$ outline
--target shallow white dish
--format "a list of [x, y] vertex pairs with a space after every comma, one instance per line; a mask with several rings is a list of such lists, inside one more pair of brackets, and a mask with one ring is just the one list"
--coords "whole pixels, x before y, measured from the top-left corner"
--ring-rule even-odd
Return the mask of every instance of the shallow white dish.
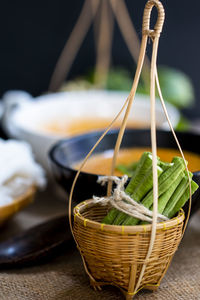
[[[31, 144], [37, 160], [48, 170], [48, 163], [47, 152], [54, 143], [64, 137], [51, 133], [42, 131], [41, 128], [46, 122], [50, 122], [56, 119], [60, 119], [64, 118], [70, 122], [73, 118], [87, 116], [95, 118], [102, 117], [113, 119], [119, 111], [127, 97], [128, 93], [115, 91], [78, 91], [49, 94], [34, 98], [25, 92], [15, 91], [8, 92], [4, 95], [5, 111], [3, 119], [3, 126], [9, 137], [25, 140]], [[148, 127], [150, 123], [150, 98], [142, 95], [136, 95], [130, 116], [131, 119], [137, 122], [145, 123], [145, 127]], [[156, 112], [157, 126], [160, 128], [164, 128], [169, 129], [160, 103], [159, 101], [156, 106]], [[167, 107], [170, 118], [174, 127], [177, 125], [180, 116], [178, 110], [167, 103]]]

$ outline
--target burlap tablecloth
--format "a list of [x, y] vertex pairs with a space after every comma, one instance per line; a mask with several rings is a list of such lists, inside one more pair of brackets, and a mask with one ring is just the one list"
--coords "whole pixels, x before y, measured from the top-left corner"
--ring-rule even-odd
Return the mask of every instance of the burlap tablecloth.
[[[44, 264], [22, 269], [0, 271], [0, 300], [68, 300], [72, 299], [83, 300], [94, 300], [125, 299], [118, 289], [111, 287], [106, 287], [100, 292], [96, 292], [91, 289], [89, 285], [89, 281], [84, 271], [78, 252], [74, 249], [61, 256]], [[134, 299], [139, 300], [153, 299], [166, 300], [195, 300], [200, 299], [200, 213], [197, 213], [192, 219], [184, 238], [160, 287], [156, 292], [144, 291], [139, 292]], [[36, 205], [29, 208], [15, 218], [10, 224], [10, 228], [18, 228], [12, 226], [12, 222], [20, 224], [22, 223], [22, 227], [28, 227], [49, 217], [63, 211], [65, 204], [55, 200], [46, 199], [46, 200], [36, 201]]]

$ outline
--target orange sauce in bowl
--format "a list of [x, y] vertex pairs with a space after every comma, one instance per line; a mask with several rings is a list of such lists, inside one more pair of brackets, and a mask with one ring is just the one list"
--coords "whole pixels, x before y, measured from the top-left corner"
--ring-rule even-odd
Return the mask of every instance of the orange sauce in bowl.
[[[86, 164], [83, 169], [84, 172], [101, 175], [110, 175], [110, 172], [113, 154], [113, 150], [109, 150], [100, 154], [96, 154], [91, 157]], [[142, 147], [143, 148], [131, 148], [121, 149], [118, 156], [117, 160], [117, 164], [121, 164], [128, 165], [135, 161], [138, 161], [144, 151], [151, 151], [151, 149]], [[192, 172], [200, 170], [200, 155], [188, 151], [184, 151], [185, 158], [188, 162], [188, 169]], [[162, 161], [170, 162], [174, 156], [181, 156], [179, 151], [175, 149], [161, 148], [157, 148], [157, 154]], [[81, 161], [73, 166], [76, 170], [80, 167]], [[118, 171], [116, 169], [115, 174], [117, 176], [123, 175]]]
[[[45, 124], [41, 127], [44, 132], [50, 133], [61, 136], [73, 136], [86, 133], [88, 132], [105, 129], [110, 124], [112, 120], [108, 118], [101, 118], [97, 117], [99, 118], [79, 118], [71, 120], [66, 121], [64, 120], [55, 120]], [[127, 127], [130, 128], [146, 128], [149, 126], [146, 124], [141, 122], [137, 122], [129, 120], [128, 123]], [[121, 120], [117, 120], [113, 125], [113, 129], [115, 128], [119, 128], [121, 124]]]

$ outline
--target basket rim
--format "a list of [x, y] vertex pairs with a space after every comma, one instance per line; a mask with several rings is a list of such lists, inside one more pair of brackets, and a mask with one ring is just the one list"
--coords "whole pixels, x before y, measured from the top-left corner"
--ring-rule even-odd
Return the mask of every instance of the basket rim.
[[[74, 221], [77, 222], [85, 227], [96, 229], [103, 231], [112, 232], [123, 234], [125, 233], [130, 234], [134, 234], [144, 232], [149, 232], [153, 229], [151, 224], [141, 225], [133, 225], [129, 226], [125, 225], [110, 225], [91, 220], [86, 218], [81, 214], [82, 210], [86, 208], [87, 207], [92, 207], [93, 205], [93, 199], [89, 199], [79, 203], [79, 204], [74, 207], [73, 211], [74, 217]], [[163, 222], [157, 223], [156, 228], [156, 230], [164, 230], [169, 229], [178, 225], [184, 221], [185, 217], [185, 215], [183, 209], [181, 209], [176, 217], [173, 218]]]

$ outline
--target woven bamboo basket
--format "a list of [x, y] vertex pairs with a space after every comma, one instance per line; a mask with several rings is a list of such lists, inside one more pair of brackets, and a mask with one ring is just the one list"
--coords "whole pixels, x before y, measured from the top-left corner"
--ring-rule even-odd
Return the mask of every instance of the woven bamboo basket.
[[[151, 290], [156, 290], [160, 284], [161, 279], [162, 279], [181, 240], [183, 227], [184, 215], [182, 210], [177, 217], [165, 222], [156, 224], [156, 236], [153, 249], [150, 258], [146, 261], [146, 257], [149, 245], [152, 225], [134, 226], [117, 226], [101, 224], [101, 221], [107, 212], [107, 208], [103, 206], [91, 205], [91, 199], [81, 203], [74, 208], [74, 234], [79, 246], [78, 246], [85, 261], [88, 269], [91, 275], [90, 282], [93, 287], [98, 287], [102, 285], [113, 285], [119, 287], [126, 296], [126, 299], [131, 299], [139, 290], [143, 288]], [[145, 273], [136, 291], [135, 290], [139, 277], [141, 269], [144, 264], [146, 264]]]
[[33, 202], [34, 197], [36, 190], [37, 189], [33, 186], [31, 186], [24, 194], [18, 197], [11, 203], [7, 205], [0, 207], [0, 225], [4, 223], [5, 221], [11, 217], [16, 213], [25, 207], [29, 204]]
[[[69, 217], [70, 227], [74, 238], [81, 255], [85, 270], [89, 277], [92, 286], [96, 289], [101, 289], [101, 285], [113, 285], [119, 287], [125, 295], [127, 300], [132, 299], [137, 292], [143, 288], [153, 290], [157, 289], [168, 268], [174, 254], [178, 247], [186, 227], [189, 217], [191, 205], [191, 187], [188, 168], [182, 150], [170, 121], [162, 95], [159, 84], [156, 64], [159, 39], [164, 21], [164, 8], [159, 0], [149, 0], [144, 8], [141, 48], [132, 88], [129, 95], [120, 111], [87, 155], [77, 173], [73, 182], [69, 198]], [[114, 151], [110, 175], [113, 176], [117, 157], [126, 126], [127, 121], [136, 91], [144, 61], [148, 39], [152, 40], [152, 51], [150, 79], [151, 127], [152, 164], [153, 176], [153, 207], [151, 224], [147, 225], [131, 226], [107, 225], [100, 222], [107, 213], [108, 207], [93, 203], [94, 199], [86, 200], [74, 208], [74, 225], [71, 219], [72, 213], [71, 208], [72, 204], [73, 192], [78, 178], [81, 171], [92, 153], [124, 110], [125, 114], [120, 128]], [[156, 123], [155, 116], [155, 86], [156, 84], [164, 112], [175, 140], [185, 163], [185, 167], [187, 171], [190, 189], [189, 211], [186, 220], [182, 209], [175, 218], [162, 222], [157, 222], [158, 218], [158, 188], [157, 163]], [[158, 13], [157, 21], [153, 30], [150, 27], [150, 18], [152, 9], [155, 5]], [[110, 176], [107, 191], [107, 200], [112, 194], [112, 181]]]

